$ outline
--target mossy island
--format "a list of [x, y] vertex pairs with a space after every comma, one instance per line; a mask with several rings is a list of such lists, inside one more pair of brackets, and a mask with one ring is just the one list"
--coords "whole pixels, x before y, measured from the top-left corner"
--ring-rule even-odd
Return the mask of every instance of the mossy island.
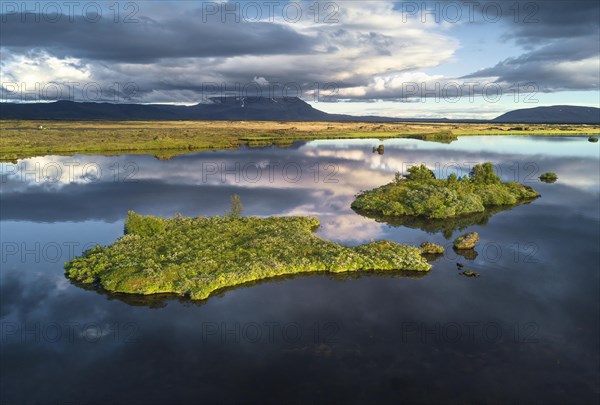
[[427, 272], [431, 266], [421, 254], [421, 249], [388, 241], [380, 241], [354, 247], [347, 247], [321, 238], [314, 233], [321, 223], [315, 217], [242, 217], [233, 204], [228, 216], [190, 218], [179, 216], [166, 219], [129, 212], [125, 222], [125, 235], [109, 246], [97, 246], [65, 264], [66, 276], [76, 282], [93, 285], [111, 292], [139, 294], [152, 294], [173, 293], [187, 296], [195, 300], [206, 299], [215, 291], [273, 277], [315, 272], [404, 271]]
[[388, 184], [359, 194], [352, 204], [352, 208], [359, 213], [370, 215], [378, 215], [386, 217], [422, 217], [428, 219], [443, 219], [484, 212], [488, 207], [505, 206], [512, 206], [530, 201], [540, 196], [533, 188], [516, 182], [503, 182], [494, 172], [492, 164], [488, 162], [474, 166], [468, 177], [458, 177], [453, 173], [446, 179], [436, 179], [434, 173], [424, 165], [410, 167], [407, 174], [403, 176], [397, 172], [393, 182]]
[[539, 176], [539, 178], [542, 182], [549, 183], [554, 183], [558, 180], [558, 176], [556, 173], [552, 172], [546, 172], [548, 173], [543, 173], [543, 174]]

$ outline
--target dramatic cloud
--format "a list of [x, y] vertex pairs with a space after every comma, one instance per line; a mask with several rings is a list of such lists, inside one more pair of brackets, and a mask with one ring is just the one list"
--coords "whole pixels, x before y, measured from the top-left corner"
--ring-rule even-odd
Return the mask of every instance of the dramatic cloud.
[[[508, 23], [512, 23], [511, 30], [505, 34], [505, 38], [514, 38], [522, 45], [543, 45], [549, 41], [576, 38], [585, 39], [596, 38], [590, 42], [598, 47], [598, 40], [600, 13], [600, 7], [598, 2], [594, 0], [589, 0], [559, 1], [523, 1], [516, 3], [512, 1], [506, 1], [505, 8], [509, 10], [506, 15], [511, 16], [511, 10], [515, 9], [515, 4], [519, 4], [520, 8], [516, 18], [512, 10], [512, 18], [507, 19]], [[582, 41], [584, 46], [586, 41]]]
[[[494, 84], [504, 91], [533, 82], [538, 92], [581, 91], [598, 91], [599, 73], [599, 2], [591, 1], [536, 1], [483, 1], [478, 3], [443, 1], [431, 2], [281, 2], [275, 8], [268, 3], [218, 2], [144, 2], [118, 14], [106, 4], [101, 17], [90, 12], [45, 14], [42, 7], [39, 15], [23, 13], [17, 2], [3, 7], [0, 47], [2, 99], [18, 98], [21, 83], [31, 90], [36, 84], [77, 82], [80, 87], [93, 82], [103, 89], [100, 99], [119, 101], [193, 103], [205, 101], [210, 96], [260, 90], [271, 96], [299, 95], [308, 100], [335, 101], [409, 100], [416, 98], [483, 97], [487, 85]], [[491, 37], [481, 54], [465, 45], [479, 34]], [[509, 47], [496, 55], [491, 47], [504, 41]], [[87, 98], [84, 92], [74, 92], [73, 99]], [[56, 91], [39, 98], [54, 99]], [[136, 91], [125, 90], [132, 82]]]
[[20, 52], [29, 50], [33, 47], [44, 49], [60, 58], [76, 57], [84, 59], [108, 61], [116, 63], [150, 63], [169, 58], [212, 57], [226, 57], [240, 55], [263, 55], [304, 53], [310, 51], [315, 39], [299, 33], [284, 25], [262, 22], [247, 23], [230, 20], [223, 22], [216, 16], [207, 17], [206, 22], [202, 22], [202, 12], [197, 10], [186, 16], [179, 16], [161, 21], [148, 17], [140, 17], [136, 23], [117, 23], [105, 17], [93, 24], [82, 16], [75, 17], [71, 22], [68, 15], [57, 16], [58, 22], [52, 22], [42, 18], [39, 22], [23, 23], [19, 14], [7, 15], [2, 27], [2, 46]]
[[598, 90], [600, 75], [600, 16], [600, 3], [593, 1], [576, 1], [570, 2], [550, 1], [525, 3], [521, 10], [520, 16], [524, 21], [516, 22], [509, 19], [511, 29], [504, 35], [505, 39], [513, 41], [529, 50], [518, 57], [508, 58], [489, 68], [483, 69], [465, 76], [465, 78], [494, 78], [497, 83], [523, 83], [532, 82], [542, 91], [550, 92], [564, 90]]

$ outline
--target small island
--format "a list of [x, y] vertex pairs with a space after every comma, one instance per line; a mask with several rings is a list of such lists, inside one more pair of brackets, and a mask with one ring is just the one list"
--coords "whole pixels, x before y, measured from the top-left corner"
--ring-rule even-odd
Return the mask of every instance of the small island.
[[556, 173], [552, 172], [546, 172], [548, 173], [543, 173], [543, 174], [539, 176], [540, 181], [547, 183], [554, 183], [558, 180], [558, 176]]
[[452, 218], [464, 215], [484, 212], [488, 207], [517, 205], [539, 197], [538, 193], [532, 188], [516, 182], [502, 182], [494, 172], [492, 164], [488, 162], [473, 167], [469, 176], [459, 177], [452, 173], [447, 179], [436, 179], [434, 173], [424, 165], [410, 167], [407, 174], [403, 176], [398, 172], [394, 181], [386, 185], [360, 193], [352, 204], [352, 208], [356, 211], [367, 215], [378, 215], [386, 217], [417, 217], [432, 219]]
[[232, 197], [232, 209], [227, 216], [189, 218], [180, 216], [167, 219], [151, 216], [143, 216], [131, 211], [125, 221], [125, 235], [108, 247], [97, 246], [65, 264], [66, 276], [75, 282], [94, 285], [110, 292], [141, 294], [173, 293], [187, 296], [195, 300], [206, 299], [215, 291], [277, 276], [316, 272], [390, 271], [399, 270], [426, 272], [432, 267], [421, 254], [421, 249], [388, 241], [380, 241], [354, 247], [347, 247], [321, 238], [313, 233], [321, 225], [315, 217], [242, 217], [240, 200]]

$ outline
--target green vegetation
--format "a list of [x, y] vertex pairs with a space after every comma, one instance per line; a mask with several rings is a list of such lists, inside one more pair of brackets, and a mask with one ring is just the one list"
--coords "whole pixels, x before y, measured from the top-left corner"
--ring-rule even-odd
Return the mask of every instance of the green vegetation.
[[481, 276], [477, 273], [471, 270], [468, 269], [462, 272], [461, 273], [461, 274], [467, 277], [479, 277]]
[[477, 232], [472, 232], [461, 236], [455, 239], [453, 243], [455, 248], [459, 250], [474, 249], [475, 245], [479, 242], [479, 236]]
[[598, 138], [594, 136], [590, 136], [588, 139], [588, 141], [594, 143], [598, 142]]
[[543, 173], [543, 174], [539, 176], [539, 178], [542, 182], [549, 183], [553, 183], [557, 181], [558, 177], [558, 176], [556, 173], [552, 172], [546, 172], [548, 173]]
[[229, 217], [233, 219], [241, 217], [243, 210], [243, 205], [241, 201], [240, 196], [236, 194], [233, 194], [230, 199], [230, 203], [231, 207], [227, 214]]
[[446, 179], [436, 179], [433, 172], [424, 165], [410, 167], [407, 174], [403, 177], [398, 172], [393, 182], [369, 191], [360, 193], [352, 204], [352, 208], [361, 213], [372, 213], [377, 215], [398, 217], [405, 216], [423, 217], [430, 219], [450, 218], [468, 214], [484, 212], [487, 207], [492, 206], [515, 205], [540, 196], [537, 192], [530, 187], [514, 182], [503, 183], [493, 171], [493, 167], [490, 162], [474, 166], [469, 177], [458, 178], [454, 173]]
[[[353, 271], [337, 273], [329, 272], [305, 272], [293, 274], [286, 274], [253, 281], [220, 289], [210, 296], [221, 296], [227, 291], [253, 287], [264, 284], [312, 277], [316, 276], [335, 281], [343, 281], [356, 280], [364, 277], [373, 278], [384, 278], [389, 281], [396, 279], [420, 279], [428, 276], [429, 271], [376, 271], [369, 270], [365, 271]], [[170, 301], [176, 300], [187, 305], [196, 305], [200, 306], [205, 304], [207, 300], [191, 300], [187, 297], [178, 293], [152, 294], [142, 295], [144, 294], [116, 293], [104, 289], [93, 283], [82, 283], [72, 279], [72, 284], [84, 290], [101, 295], [109, 300], [117, 300], [132, 306], [140, 306], [154, 308], [163, 308], [167, 306]], [[440, 258], [440, 255], [430, 257], [424, 256], [427, 260], [432, 261]]]
[[429, 242], [424, 242], [420, 245], [423, 254], [435, 255], [444, 253], [444, 249], [442, 246]]
[[125, 235], [107, 247], [97, 246], [65, 264], [66, 276], [77, 282], [95, 285], [112, 292], [143, 294], [174, 293], [188, 296], [194, 299], [204, 299], [218, 290], [272, 277], [313, 272], [353, 272], [369, 270], [395, 270], [428, 271], [430, 267], [418, 248], [385, 241], [374, 242], [356, 247], [347, 247], [320, 238], [313, 233], [319, 226], [319, 221], [312, 217], [239, 217], [240, 212], [235, 207], [239, 199], [232, 198], [232, 208], [228, 216], [188, 218], [179, 216], [169, 219], [139, 215], [130, 211], [125, 223]]
[[91, 154], [150, 153], [164, 158], [193, 151], [238, 148], [242, 145], [256, 146], [275, 145], [287, 145], [300, 140], [365, 138], [374, 139], [409, 138], [448, 143], [456, 140], [458, 136], [477, 135], [578, 135], [599, 134], [600, 126], [590, 125], [529, 125], [516, 130], [510, 124], [425, 123], [417, 122], [397, 123], [271, 122], [247, 121], [54, 121], [0, 120], [0, 160], [4, 161], [50, 154], [69, 154], [84, 153]]

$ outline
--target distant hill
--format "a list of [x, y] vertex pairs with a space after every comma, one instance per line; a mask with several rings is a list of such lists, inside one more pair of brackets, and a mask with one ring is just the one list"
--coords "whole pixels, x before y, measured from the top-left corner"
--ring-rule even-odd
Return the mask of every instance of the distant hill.
[[[213, 97], [209, 102], [190, 106], [151, 104], [125, 104], [61, 101], [46, 103], [0, 103], [0, 119], [81, 120], [176, 120], [287, 121], [305, 121], [408, 122], [491, 122], [485, 120], [450, 120], [445, 118], [439, 119], [397, 118], [374, 116], [355, 116], [339, 114], [330, 114], [316, 109], [298, 97], [280, 98], [252, 97]], [[535, 123], [600, 124], [600, 109], [591, 107], [555, 106], [551, 107], [539, 107], [512, 111], [495, 118], [492, 122], [505, 123]]]
[[508, 112], [494, 119], [493, 122], [504, 123], [552, 123], [575, 124], [600, 124], [600, 108], [590, 107], [568, 106], [563, 105], [561, 106], [539, 107], [525, 109], [521, 109]]
[[236, 120], [297, 121], [396, 121], [392, 118], [367, 116], [359, 117], [346, 115], [330, 114], [316, 109], [298, 97], [280, 98], [249, 97], [213, 97], [209, 103], [186, 106], [153, 104], [149, 105], [60, 101], [48, 103], [0, 103], [0, 119], [41, 119], [70, 120]]

